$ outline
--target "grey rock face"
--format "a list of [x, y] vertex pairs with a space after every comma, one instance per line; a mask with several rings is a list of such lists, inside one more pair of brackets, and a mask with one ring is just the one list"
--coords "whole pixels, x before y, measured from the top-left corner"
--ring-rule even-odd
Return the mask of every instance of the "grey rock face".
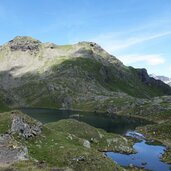
[[27, 147], [20, 146], [9, 134], [5, 134], [0, 136], [0, 165], [1, 163], [3, 164], [7, 163], [8, 164], [21, 160], [28, 160], [28, 151]]
[[71, 160], [79, 162], [80, 161], [85, 161], [85, 157], [84, 156], [81, 156], [74, 158]]
[[72, 107], [72, 98], [69, 96], [68, 96], [64, 98], [63, 103], [63, 107], [66, 109], [71, 109]]
[[111, 105], [107, 108], [107, 112], [110, 113], [116, 113], [118, 111], [117, 108], [117, 107]]
[[157, 76], [153, 74], [152, 74], [149, 76], [154, 78], [154, 79], [163, 81], [164, 83], [169, 85], [170, 87], [171, 85], [171, 78], [164, 76]]
[[23, 119], [17, 116], [14, 116], [13, 119], [11, 128], [11, 132], [14, 133], [18, 133], [24, 137], [26, 138], [33, 137], [40, 134], [41, 132], [41, 125], [29, 125], [29, 124], [24, 122]]
[[31, 51], [38, 50], [39, 48], [39, 46], [41, 42], [32, 38], [28, 37], [21, 37], [20, 36], [16, 37], [13, 41], [12, 39], [9, 43], [9, 46], [11, 50], [15, 51], [19, 50], [24, 51], [30, 50]]
[[90, 142], [88, 140], [84, 140], [83, 145], [83, 146], [87, 148], [91, 148]]
[[151, 86], [155, 86], [156, 88], [160, 88], [163, 92], [169, 94], [169, 95], [171, 94], [171, 90], [169, 85], [166, 84], [162, 81], [158, 79], [158, 80], [155, 79], [149, 76], [146, 69], [136, 69], [138, 76], [141, 81], [147, 85]]
[[146, 69], [137, 69], [138, 73], [137, 71], [139, 78], [140, 78], [142, 82], [147, 83], [150, 81], [150, 77], [149, 77]]

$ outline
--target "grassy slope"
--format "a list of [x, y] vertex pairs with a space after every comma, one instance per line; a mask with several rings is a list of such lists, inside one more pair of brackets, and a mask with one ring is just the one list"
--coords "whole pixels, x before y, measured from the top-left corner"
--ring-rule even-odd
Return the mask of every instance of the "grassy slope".
[[92, 147], [100, 151], [118, 151], [122, 153], [126, 152], [131, 153], [129, 152], [133, 152], [131, 148], [127, 148], [133, 145], [133, 142], [130, 140], [128, 140], [121, 136], [116, 134], [111, 133], [107, 133], [107, 132], [101, 129], [97, 129], [83, 122], [80, 122], [76, 120], [70, 119], [66, 119], [68, 120], [61, 120], [56, 123], [53, 123], [47, 124], [48, 128], [50, 128], [57, 131], [62, 132], [68, 133], [72, 136], [73, 135], [77, 137], [82, 139], [87, 140], [90, 142]]
[[4, 102], [0, 100], [0, 112], [4, 112], [9, 110], [9, 107], [5, 104], [4, 103]]
[[0, 134], [2, 134], [6, 132], [10, 129], [11, 125], [11, 117], [9, 113], [0, 113]]
[[7, 103], [6, 105], [3, 99], [5, 98], [3, 98], [3, 94], [1, 93], [1, 89], [0, 91], [0, 112], [8, 111], [9, 109], [7, 105]]
[[[73, 45], [58, 46], [50, 43], [42, 44], [41, 42], [30, 37], [17, 37], [2, 47], [0, 53], [0, 58], [4, 66], [8, 66], [14, 67], [12, 62], [17, 60], [22, 65], [23, 54], [26, 61], [28, 56], [28, 65], [23, 70], [24, 75], [20, 78], [16, 78], [19, 80], [19, 84], [17, 88], [12, 88], [9, 92], [14, 94], [6, 94], [7, 98], [9, 96], [14, 103], [13, 106], [22, 105], [34, 107], [61, 107], [65, 97], [70, 96], [73, 100], [73, 106], [79, 108], [78, 101], [84, 105], [85, 101], [81, 100], [83, 94], [88, 93], [92, 94], [92, 98], [96, 98], [99, 95], [108, 96], [114, 92], [123, 92], [134, 97], [147, 98], [167, 94], [168, 88], [162, 85], [157, 87], [153, 82], [147, 84], [141, 81], [138, 75], [141, 70], [137, 70], [131, 67], [126, 67], [117, 59], [106, 52], [99, 46], [95, 43], [83, 42]], [[23, 47], [27, 49], [29, 44], [32, 47], [39, 47], [34, 51], [30, 50], [26, 51], [22, 51]], [[55, 85], [55, 89], [51, 92], [48, 88], [49, 84]], [[9, 54], [10, 62], [8, 65], [4, 59]], [[5, 71], [6, 75], [12, 77], [11, 70]], [[89, 104], [93, 102], [94, 99], [85, 99]], [[20, 69], [16, 69], [16, 75], [20, 73]], [[3, 75], [2, 71], [0, 74], [0, 80]], [[14, 46], [14, 50], [10, 50], [11, 46]], [[90, 106], [81, 106], [85, 108]]]
[[[86, 101], [81, 100], [82, 95], [89, 92], [92, 96], [94, 98], [98, 95], [108, 96], [110, 98], [109, 94], [113, 92], [124, 92], [131, 96], [138, 97], [150, 97], [163, 95], [162, 90], [155, 87], [151, 87], [141, 82], [135, 72], [134, 72], [128, 68], [119, 68], [111, 66], [105, 67], [99, 62], [92, 58], [71, 58], [59, 63], [56, 61], [57, 64], [47, 64], [50, 68], [46, 73], [40, 75], [38, 74], [30, 76], [26, 75], [22, 77], [22, 80], [27, 80], [23, 85], [16, 88], [12, 90], [14, 94], [18, 96], [21, 101], [25, 101], [27, 106], [36, 107], [61, 108], [64, 97], [70, 96], [73, 100], [73, 107], [80, 109], [91, 110], [87, 104], [90, 104], [90, 107], [95, 108], [99, 101], [95, 105], [93, 98], [91, 101], [87, 95]], [[48, 88], [49, 85], [54, 85], [55, 87], [54, 91], [49, 91]], [[115, 101], [113, 103], [115, 106]]]
[[[27, 145], [29, 151], [29, 155], [40, 162], [36, 163], [34, 160], [29, 162], [29, 164], [25, 162], [19, 162], [9, 167], [14, 168], [18, 168], [22, 170], [27, 169], [25, 168], [30, 168], [30, 170], [39, 170], [39, 163], [45, 170], [49, 168], [64, 168], [64, 170], [68, 170], [65, 168], [70, 168], [76, 170], [118, 170], [123, 170], [111, 160], [107, 158], [101, 153], [96, 150], [98, 149], [93, 147], [90, 149], [83, 146], [84, 138], [81, 136], [80, 131], [83, 127], [87, 134], [87, 136], [91, 137], [93, 136], [97, 136], [98, 130], [86, 124], [73, 120], [65, 120], [44, 126], [43, 126], [41, 135], [27, 140], [19, 136], [15, 136], [15, 139], [21, 143]], [[0, 113], [0, 127], [1, 133], [8, 131], [11, 124], [11, 120], [12, 116], [10, 112], [5, 113]], [[14, 112], [23, 118], [28, 123], [32, 124], [37, 123], [29, 117], [19, 112]], [[112, 134], [108, 135], [102, 131], [104, 135], [104, 140], [105, 138], [118, 137]], [[73, 130], [74, 134], [71, 135], [70, 133], [75, 126], [77, 123], [77, 130]], [[81, 161], [77, 161], [75, 159], [81, 157], [85, 158]], [[65, 127], [69, 122], [70, 127], [70, 131], [67, 126]], [[107, 144], [102, 144], [103, 148]], [[64, 131], [59, 129], [63, 127]], [[125, 142], [122, 138], [119, 139]], [[89, 133], [92, 135], [88, 135]]]
[[[154, 86], [150, 86], [145, 84], [140, 81], [135, 70], [133, 71], [132, 69], [124, 67], [126, 68], [121, 68], [111, 65], [104, 67], [103, 65], [92, 58], [75, 58], [77, 59], [72, 59], [64, 61], [62, 64], [62, 69], [65, 70], [69, 70], [70, 66], [74, 67], [78, 67], [78, 75], [75, 76], [77, 77], [86, 76], [88, 75], [99, 83], [107, 89], [111, 91], [118, 91], [118, 90], [126, 93], [132, 96], [137, 97], [157, 96], [164, 95], [164, 94], [161, 89], [158, 88]], [[60, 68], [60, 66], [53, 67], [56, 69]]]

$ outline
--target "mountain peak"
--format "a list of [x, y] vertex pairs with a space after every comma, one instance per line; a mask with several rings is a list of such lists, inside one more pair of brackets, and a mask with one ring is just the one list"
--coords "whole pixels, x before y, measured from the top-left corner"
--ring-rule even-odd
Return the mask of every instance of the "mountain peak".
[[30, 50], [31, 51], [37, 50], [39, 49], [39, 45], [42, 43], [40, 41], [28, 36], [16, 36], [13, 40], [9, 41], [8, 44], [11, 50], [15, 51], [19, 50], [24, 51]]
[[77, 44], [80, 45], [81, 45], [85, 47], [87, 46], [95, 49], [99, 51], [105, 51], [101, 46], [94, 42], [84, 41], [82, 41]]
[[39, 40], [35, 39], [30, 36], [15, 36], [17, 37], [13, 37], [15, 38], [8, 42], [14, 41], [19, 42], [19, 41], [23, 42], [24, 41], [37, 42], [41, 43]]

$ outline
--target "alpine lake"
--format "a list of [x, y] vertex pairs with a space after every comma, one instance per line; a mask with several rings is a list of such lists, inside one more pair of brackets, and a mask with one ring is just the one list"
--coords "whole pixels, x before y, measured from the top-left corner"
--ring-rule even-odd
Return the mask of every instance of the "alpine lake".
[[162, 155], [166, 149], [166, 147], [159, 143], [152, 140], [146, 140], [143, 135], [135, 131], [135, 127], [146, 125], [150, 123], [150, 122], [142, 119], [124, 116], [120, 116], [116, 115], [109, 116], [108, 114], [88, 112], [76, 111], [72, 111], [52, 109], [32, 108], [22, 108], [21, 111], [36, 119], [44, 124], [46, 123], [58, 121], [62, 119], [66, 119], [71, 118], [84, 122], [97, 128], [103, 129], [107, 131], [125, 136], [130, 136], [135, 138], [139, 140], [134, 144], [133, 148], [135, 149], [136, 153], [134, 154], [123, 154], [111, 152], [107, 152], [106, 155], [123, 167], [134, 166], [145, 169], [149, 170], [158, 171], [168, 171], [171, 169], [171, 165], [163, 162], [160, 159]]

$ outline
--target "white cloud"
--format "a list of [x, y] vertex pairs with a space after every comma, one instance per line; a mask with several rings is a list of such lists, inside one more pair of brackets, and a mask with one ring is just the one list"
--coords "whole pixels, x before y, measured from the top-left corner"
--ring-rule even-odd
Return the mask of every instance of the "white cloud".
[[154, 65], [152, 66], [156, 65], [163, 64], [165, 63], [165, 59], [162, 55], [158, 54], [151, 54], [141, 55], [143, 54], [139, 55], [138, 54], [136, 55], [128, 55], [125, 57], [119, 57], [120, 60], [126, 65], [134, 64], [135, 63], [140, 62], [144, 62], [149, 65]]
[[127, 37], [125, 36], [127, 38], [121, 38], [124, 36], [122, 36], [119, 38], [118, 39], [117, 33], [104, 34], [97, 37], [93, 39], [93, 41], [98, 43], [109, 52], [112, 53], [119, 50], [125, 49], [131, 46], [146, 42], [147, 41], [155, 39], [166, 36], [171, 35], [171, 31], [166, 31], [168, 32], [163, 32], [150, 35], [138, 36]]

